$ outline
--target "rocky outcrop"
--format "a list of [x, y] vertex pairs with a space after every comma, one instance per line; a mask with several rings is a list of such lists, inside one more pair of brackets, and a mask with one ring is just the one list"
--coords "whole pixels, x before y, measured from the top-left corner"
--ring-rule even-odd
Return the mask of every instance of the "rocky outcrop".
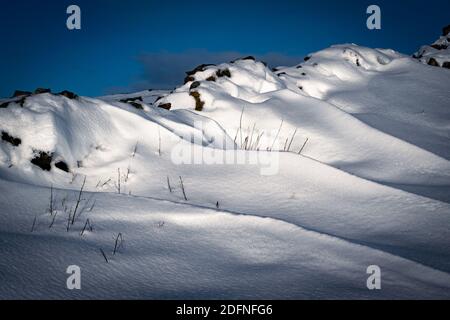
[[436, 41], [430, 45], [423, 46], [412, 56], [419, 60], [423, 63], [431, 66], [444, 68], [449, 69], [450, 61], [450, 24], [442, 29], [442, 36]]

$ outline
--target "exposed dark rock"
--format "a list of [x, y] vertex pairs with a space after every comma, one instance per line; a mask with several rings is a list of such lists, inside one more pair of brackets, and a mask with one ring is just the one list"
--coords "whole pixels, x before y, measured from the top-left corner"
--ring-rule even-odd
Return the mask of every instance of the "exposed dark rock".
[[53, 153], [52, 153], [41, 151], [34, 150], [35, 155], [34, 157], [31, 161], [31, 163], [41, 168], [42, 170], [49, 171], [51, 170], [51, 163], [53, 155]]
[[162, 96], [158, 96], [154, 102], [155, 103], [164, 97]]
[[65, 90], [61, 92], [57, 95], [60, 95], [64, 96], [69, 99], [77, 99], [78, 97], [78, 95], [72, 92]]
[[450, 62], [444, 62], [442, 66], [444, 68], [450, 69]]
[[295, 68], [298, 69], [303, 68], [301, 67], [303, 66], [299, 65]]
[[303, 87], [301, 86], [298, 88], [301, 90], [303, 90]]
[[137, 102], [131, 101], [127, 103], [129, 104], [136, 108], [136, 109], [143, 110], [143, 108], [142, 104], [141, 104]]
[[428, 65], [433, 66], [439, 67], [440, 66], [438, 62], [433, 58], [430, 58], [428, 61]]
[[202, 111], [204, 106], [205, 102], [200, 99], [200, 93], [196, 91], [192, 92], [191, 91], [190, 96], [192, 96], [195, 100], [196, 104], [195, 109], [197, 111]]
[[211, 76], [207, 78], [206, 81], [210, 81], [215, 82], [216, 80], [217, 79], [213, 76]]
[[63, 171], [68, 172], [70, 171], [68, 166], [64, 161], [60, 161], [56, 163], [55, 162], [55, 167]]
[[444, 50], [448, 48], [448, 46], [443, 44], [435, 44], [431, 45], [431, 47], [437, 50]]
[[447, 36], [450, 32], [450, 25], [447, 25], [447, 26], [443, 28], [443, 36]]
[[141, 96], [137, 96], [139, 97], [135, 97], [118, 100], [123, 103], [128, 103], [133, 102], [140, 101], [142, 102], [143, 100]]
[[278, 70], [278, 68], [272, 68], [271, 71], [273, 72], [277, 72]]
[[6, 108], [10, 105], [9, 104], [13, 103], [17, 103], [18, 104], [22, 107], [23, 107], [26, 100], [27, 96], [22, 96], [22, 98], [16, 100], [4, 102], [5, 103], [0, 104], [0, 108]]
[[220, 70], [222, 69], [217, 70], [216, 75], [216, 76], [220, 78], [221, 77], [229, 77], [229, 78], [231, 77], [231, 73], [227, 67], [226, 69]]
[[279, 75], [277, 76], [287, 75], [286, 72], [282, 72], [276, 75]]
[[185, 76], [184, 83], [185, 84], [189, 82], [195, 81], [195, 78], [192, 76], [187, 76], [186, 78]]
[[16, 138], [8, 134], [7, 132], [3, 131], [2, 132], [2, 137], [1, 135], [2, 140], [11, 144], [16, 147], [20, 145], [22, 141], [21, 140], [20, 138]]
[[27, 96], [32, 94], [31, 92], [27, 91], [15, 90], [15, 91], [12, 97], [13, 98], [21, 96]]
[[34, 92], [34, 94], [40, 94], [47, 93], [51, 93], [51, 89], [41, 88], [37, 88]]
[[255, 57], [251, 56], [247, 56], [245, 57], [239, 58], [233, 61], [232, 62], [232, 63], [236, 61], [243, 60], [251, 60], [256, 61]]
[[23, 96], [22, 98], [16, 101], [16, 103], [17, 103], [22, 107], [24, 107], [24, 104], [26, 100], [27, 96]]
[[194, 81], [190, 86], [190, 90], [197, 88], [200, 86], [200, 82], [198, 81]]
[[309, 56], [305, 57], [304, 60], [305, 62], [311, 59], [311, 57]]
[[359, 68], [361, 65], [358, 57], [356, 60], [356, 64]]
[[195, 75], [197, 72], [201, 72], [206, 70], [206, 67], [211, 66], [213, 66], [213, 64], [203, 64], [196, 67], [196, 68], [190, 71], [188, 71], [185, 73], [189, 76]]
[[170, 110], [172, 106], [171, 107], [171, 103], [166, 103], [164, 104], [159, 104], [158, 107], [161, 108], [168, 110]]
[[300, 75], [305, 76], [306, 76], [306, 73], [303, 73]]

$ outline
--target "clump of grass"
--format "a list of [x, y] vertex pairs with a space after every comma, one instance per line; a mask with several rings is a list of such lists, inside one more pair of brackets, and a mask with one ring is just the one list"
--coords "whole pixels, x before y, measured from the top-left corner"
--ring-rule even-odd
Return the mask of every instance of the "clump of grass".
[[35, 158], [31, 159], [31, 163], [39, 167], [43, 170], [46, 171], [50, 171], [51, 169], [51, 162], [53, 157], [53, 153], [43, 151], [35, 150], [34, 151], [34, 157]]
[[20, 138], [17, 138], [10, 135], [5, 131], [2, 131], [1, 139], [4, 141], [9, 143], [15, 147], [19, 146], [22, 142]]
[[93, 228], [90, 222], [89, 217], [86, 221], [84, 226], [81, 232], [80, 231], [80, 236], [84, 236], [83, 235], [86, 230], [88, 230], [92, 232], [93, 230]]
[[172, 190], [172, 188], [170, 184], [170, 180], [168, 175], [167, 177], [167, 185], [170, 193], [174, 192]]
[[301, 148], [298, 153], [300, 155], [305, 147], [309, 140], [309, 138], [307, 138]]
[[127, 170], [124, 178], [124, 182], [127, 183], [128, 181], [129, 176], [131, 172], [131, 164], [129, 164], [127, 168]]
[[73, 218], [72, 217], [72, 208], [71, 208], [67, 211], [66, 212], [68, 215], [67, 223], [66, 227], [66, 231], [69, 232], [70, 230], [71, 222]]
[[196, 111], [202, 111], [205, 104], [205, 102], [201, 100], [200, 95], [201, 94], [197, 91], [192, 91], [194, 92], [190, 92], [190, 96], [192, 96], [195, 100], [196, 105], [195, 108]]
[[237, 129], [236, 135], [234, 139], [235, 144], [237, 139], [238, 133], [240, 133], [240, 143], [242, 146], [242, 121], [245, 107], [245, 105], [242, 109], [240, 117], [239, 126], [238, 131]]
[[277, 140], [283, 124], [284, 120], [282, 120], [280, 124], [280, 126], [275, 137], [271, 147], [270, 150], [271, 151], [273, 150], [273, 146], [274, 147]]
[[136, 154], [138, 149], [138, 145], [139, 141], [137, 142], [136, 143], [132, 153], [132, 158], [134, 158]]
[[37, 215], [35, 215], [32, 225], [30, 232], [32, 233], [34, 232], [37, 220]]
[[102, 255], [106, 262], [106, 263], [110, 263], [109, 262], [105, 253], [102, 248], [99, 248], [100, 251]]
[[124, 240], [123, 239], [122, 233], [119, 233], [115, 239], [115, 243], [113, 253], [114, 256], [118, 250], [119, 250], [122, 245]]
[[75, 222], [77, 211], [79, 207], [80, 201], [81, 203], [81, 198], [86, 181], [86, 176], [85, 176], [79, 192], [77, 200], [73, 214], [71, 224], [72, 226]]
[[192, 76], [187, 76], [186, 78], [185, 76], [184, 83], [185, 84], [189, 82], [195, 81], [195, 78]]
[[162, 104], [159, 104], [158, 107], [161, 108], [168, 110], [170, 110], [172, 106], [171, 103], [166, 103]]
[[259, 132], [259, 131], [256, 126], [256, 123], [253, 124], [253, 127], [250, 133], [251, 134], [244, 137], [243, 135], [242, 124], [245, 107], [243, 107], [241, 113], [239, 123], [239, 127], [237, 131], [235, 136], [234, 141], [237, 145], [238, 135], [240, 136], [240, 142], [239, 146], [240, 148], [248, 151], [249, 150], [259, 150], [261, 139], [264, 135], [264, 131]]
[[54, 209], [54, 199], [53, 184], [51, 184], [50, 191], [49, 208], [50, 215], [53, 215]]
[[183, 194], [184, 200], [187, 201], [188, 201], [185, 191], [184, 184], [181, 176], [179, 176], [181, 189]]
[[292, 136], [291, 135], [291, 139], [288, 146], [287, 147], [286, 149], [285, 147], [285, 151], [289, 152], [293, 141], [297, 132], [298, 129], [296, 128]]
[[105, 182], [102, 182], [102, 179], [99, 180], [96, 186], [97, 189], [102, 188], [111, 182], [112, 180], [111, 178], [107, 178], [109, 179], [105, 180]]
[[225, 69], [221, 69], [217, 70], [216, 75], [218, 78], [223, 77], [227, 77], [231, 78], [231, 73], [229, 69], [227, 68]]
[[119, 194], [121, 194], [121, 179], [120, 168], [118, 168], [117, 171], [118, 172], [117, 175], [117, 183], [115, 183], [115, 187], [116, 187], [118, 195]]
[[55, 222], [57, 215], [58, 212], [56, 210], [52, 218], [52, 220], [49, 226], [49, 228], [50, 230], [53, 226]]

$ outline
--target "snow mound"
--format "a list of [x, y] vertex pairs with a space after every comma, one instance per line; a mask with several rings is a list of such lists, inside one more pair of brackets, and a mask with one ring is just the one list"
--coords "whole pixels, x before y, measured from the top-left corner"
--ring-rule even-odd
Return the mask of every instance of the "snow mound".
[[448, 115], [449, 87], [450, 79], [447, 74], [433, 72], [412, 58], [389, 49], [372, 49], [352, 44], [336, 45], [308, 56], [303, 63], [293, 67], [279, 67], [271, 70], [263, 63], [250, 58], [213, 66], [202, 65], [188, 73], [185, 84], [177, 88], [155, 104], [171, 105], [171, 110], [187, 109], [217, 121], [241, 148], [245, 148], [260, 135], [267, 138], [255, 149], [297, 152], [364, 178], [416, 190], [415, 186], [424, 184], [445, 187], [446, 193], [450, 184], [450, 169], [449, 127], [442, 117], [443, 113]]
[[443, 32], [441, 37], [431, 45], [422, 46], [419, 51], [414, 54], [414, 57], [418, 59], [422, 62], [429, 65], [434, 66], [450, 69], [450, 25], [443, 29]]
[[[170, 146], [174, 144], [182, 138], [188, 138], [190, 142], [224, 148], [222, 141], [226, 141], [227, 145], [233, 145], [232, 140], [215, 121], [185, 110], [169, 113], [165, 110], [151, 107], [149, 101], [154, 101], [155, 94], [141, 93], [101, 97], [102, 100], [84, 97], [69, 98], [51, 93], [32, 94], [0, 101], [3, 106], [0, 110], [0, 129], [2, 137], [0, 141], [0, 176], [14, 180], [18, 177], [40, 185], [45, 181], [57, 180], [75, 172], [81, 168], [98, 168], [112, 165], [116, 162], [128, 158], [138, 143], [151, 152], [158, 153], [160, 139]], [[203, 123], [201, 129], [195, 127], [196, 122]], [[157, 92], [158, 97], [167, 92]], [[46, 170], [51, 175], [44, 175]], [[35, 177], [46, 178], [41, 180]]]
[[388, 69], [391, 62], [404, 56], [392, 50], [374, 49], [363, 47], [353, 44], [344, 44], [342, 45], [336, 45], [329, 48], [312, 54], [305, 58], [305, 63], [293, 68], [284, 68], [278, 69], [278, 74], [288, 83], [291, 88], [297, 88], [309, 95], [320, 99], [324, 99], [328, 91], [343, 83], [356, 87], [365, 85], [370, 76], [378, 72], [382, 72]]
[[221, 102], [231, 97], [237, 100], [246, 101], [255, 101], [263, 94], [265, 94], [286, 88], [285, 84], [272, 72], [268, 69], [264, 63], [256, 61], [251, 57], [217, 65], [200, 66], [190, 72], [187, 72], [188, 76], [185, 81], [186, 83], [167, 96], [157, 102], [158, 105], [171, 104], [171, 110], [182, 109], [193, 109], [199, 111], [210, 111], [220, 107]]

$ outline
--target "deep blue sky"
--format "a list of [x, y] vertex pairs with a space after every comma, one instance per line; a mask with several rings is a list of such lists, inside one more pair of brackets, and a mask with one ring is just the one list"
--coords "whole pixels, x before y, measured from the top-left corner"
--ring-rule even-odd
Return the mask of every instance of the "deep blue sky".
[[[16, 0], [1, 2], [0, 20], [0, 97], [10, 96], [15, 89], [32, 90], [36, 87], [51, 87], [54, 91], [68, 89], [83, 95], [93, 95], [144, 88], [172, 87], [183, 81], [184, 71], [200, 63], [213, 63], [224, 62], [242, 54], [251, 54], [267, 60], [271, 64], [293, 64], [299, 62], [305, 54], [339, 43], [351, 42], [372, 47], [392, 48], [401, 52], [411, 54], [421, 45], [432, 43], [440, 35], [442, 27], [450, 23], [450, 0], [430, 0], [426, 1], [404, 0], [373, 1], [357, 0], [340, 1], [332, 0], [221, 1], [217, 0], [175, 1], [130, 0], [126, 1], [102, 0]], [[366, 27], [366, 7], [371, 4], [378, 4], [382, 10], [382, 31], [369, 31]], [[66, 7], [71, 4], [80, 5], [82, 12], [82, 31], [69, 31], [66, 27]]]

